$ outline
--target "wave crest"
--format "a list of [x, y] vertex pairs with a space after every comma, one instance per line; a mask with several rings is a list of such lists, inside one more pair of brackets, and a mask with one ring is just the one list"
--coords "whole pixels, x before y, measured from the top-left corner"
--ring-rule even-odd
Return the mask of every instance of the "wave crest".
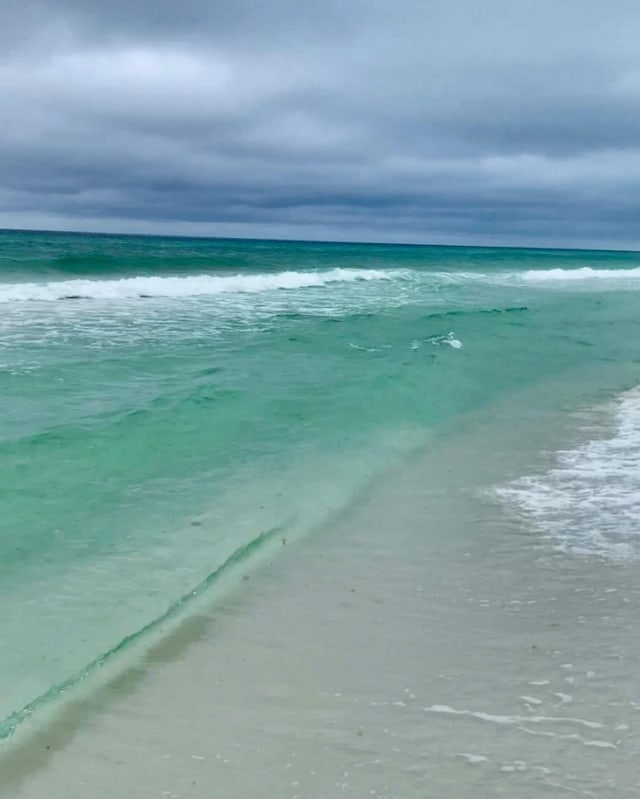
[[582, 267], [570, 269], [557, 268], [546, 270], [531, 270], [524, 272], [522, 276], [524, 280], [534, 282], [600, 280], [604, 279], [609, 280], [636, 280], [640, 279], [640, 267], [633, 268], [613, 269], [595, 269], [591, 267]]
[[79, 279], [41, 283], [17, 283], [0, 285], [0, 303], [31, 301], [44, 301], [102, 299], [111, 300], [149, 298], [181, 298], [239, 293], [256, 293], [268, 291], [321, 287], [330, 284], [394, 279], [405, 275], [401, 270], [386, 270], [334, 268], [323, 272], [308, 272], [286, 271], [277, 273], [217, 276], [205, 274], [178, 277], [142, 276], [121, 279], [93, 280]]

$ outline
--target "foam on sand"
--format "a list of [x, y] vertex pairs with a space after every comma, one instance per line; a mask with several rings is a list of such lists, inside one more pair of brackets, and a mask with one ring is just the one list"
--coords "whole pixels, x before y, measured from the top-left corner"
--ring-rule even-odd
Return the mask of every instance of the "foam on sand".
[[593, 439], [575, 449], [559, 451], [556, 456], [557, 465], [545, 474], [523, 477], [497, 489], [498, 496], [509, 502], [526, 518], [551, 535], [560, 550], [583, 555], [596, 555], [619, 560], [640, 558], [640, 387], [622, 394], [616, 405], [614, 434], [609, 437]]

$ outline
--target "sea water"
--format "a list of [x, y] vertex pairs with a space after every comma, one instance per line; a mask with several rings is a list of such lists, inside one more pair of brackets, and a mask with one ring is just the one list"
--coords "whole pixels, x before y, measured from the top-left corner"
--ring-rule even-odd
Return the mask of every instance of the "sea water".
[[[484, 490], [487, 504], [495, 503], [534, 534], [536, 545], [558, 557], [632, 563], [640, 556], [640, 503], [635, 482], [640, 444], [638, 325], [640, 256], [629, 253], [355, 245], [0, 232], [0, 636], [0, 735], [9, 736], [21, 721], [152, 630], [159, 620], [207, 589], [239, 551], [305, 536], [321, 539], [369, 486], [451, 438], [470, 415], [500, 408], [506, 422], [521, 412], [522, 397], [539, 395], [557, 413], [582, 414], [577, 441], [556, 450], [545, 440], [546, 460], [534, 474], [526, 470]], [[434, 702], [429, 714], [450, 717], [468, 710]]]

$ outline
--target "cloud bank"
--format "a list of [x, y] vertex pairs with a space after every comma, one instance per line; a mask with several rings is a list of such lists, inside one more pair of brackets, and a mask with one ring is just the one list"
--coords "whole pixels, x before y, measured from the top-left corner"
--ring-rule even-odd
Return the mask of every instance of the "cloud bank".
[[86, 0], [0, 0], [0, 226], [135, 232], [448, 243], [639, 247], [640, 183], [640, 6], [619, 0], [597, 5], [572, 0], [457, 0], [429, 2], [374, 0], [297, 0], [113, 0], [109, 3]]

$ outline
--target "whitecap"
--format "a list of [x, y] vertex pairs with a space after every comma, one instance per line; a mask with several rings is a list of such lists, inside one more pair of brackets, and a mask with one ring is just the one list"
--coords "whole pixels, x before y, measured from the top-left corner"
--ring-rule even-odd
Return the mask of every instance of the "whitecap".
[[428, 339], [430, 343], [436, 346], [447, 345], [455, 349], [461, 349], [463, 346], [462, 342], [457, 338], [454, 332], [450, 332], [445, 335], [433, 336]]
[[525, 281], [534, 282], [575, 281], [598, 280], [640, 280], [640, 267], [616, 269], [598, 269], [586, 266], [572, 269], [555, 268], [546, 270], [529, 270], [522, 273], [522, 277]]
[[239, 293], [256, 293], [268, 291], [319, 288], [332, 284], [374, 281], [386, 281], [404, 277], [404, 270], [387, 270], [335, 268], [323, 271], [287, 271], [276, 273], [223, 275], [155, 276], [141, 276], [118, 279], [96, 280], [79, 279], [41, 283], [22, 283], [0, 284], [0, 303], [31, 301], [44, 301], [101, 299], [105, 300], [161, 298], [179, 298]]

